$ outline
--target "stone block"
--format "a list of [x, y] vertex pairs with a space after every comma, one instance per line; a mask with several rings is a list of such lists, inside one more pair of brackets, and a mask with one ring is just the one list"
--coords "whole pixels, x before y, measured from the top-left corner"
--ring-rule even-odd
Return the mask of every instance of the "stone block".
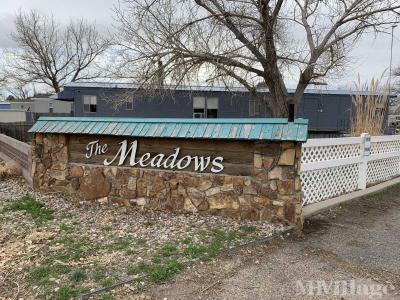
[[236, 176], [232, 178], [232, 182], [235, 187], [238, 186], [243, 186], [244, 184], [244, 179], [245, 178]]
[[282, 180], [283, 178], [283, 171], [282, 167], [277, 166], [271, 170], [268, 174], [269, 181], [270, 180], [275, 180], [273, 179]]
[[49, 172], [49, 176], [54, 179], [61, 181], [65, 181], [67, 175], [67, 171], [65, 170], [62, 171], [58, 170], [50, 170]]
[[97, 199], [97, 202], [102, 205], [107, 205], [108, 203], [108, 197], [105, 197]]
[[254, 153], [254, 167], [259, 169], [262, 168], [263, 164], [263, 158], [262, 154], [258, 153]]
[[82, 177], [84, 173], [84, 171], [82, 167], [81, 166], [73, 165], [70, 168], [69, 173], [71, 177]]
[[295, 218], [296, 212], [295, 205], [291, 203], [286, 203], [285, 207], [284, 208], [284, 218], [291, 223], [293, 223]]
[[204, 193], [200, 191], [195, 188], [191, 187], [190, 187], [188, 188], [187, 189], [187, 193], [188, 197], [192, 200], [192, 202], [196, 207], [200, 205], [204, 200], [205, 199], [205, 195]]
[[201, 191], [205, 191], [212, 187], [212, 183], [213, 184], [211, 180], [205, 179], [206, 180], [201, 180], [198, 186], [198, 189]]
[[136, 177], [130, 177], [127, 184], [127, 188], [130, 190], [134, 190], [136, 191], [137, 184]]
[[221, 193], [217, 195], [210, 196], [207, 200], [209, 204], [209, 207], [211, 210], [216, 209], [239, 209], [239, 201], [238, 197], [230, 193]]
[[240, 215], [241, 219], [254, 221], [258, 221], [260, 218], [260, 214], [259, 210], [255, 209], [248, 209], [240, 212]]
[[142, 206], [142, 207], [147, 205], [147, 199], [143, 197], [141, 197], [133, 200], [137, 205]]
[[298, 176], [296, 176], [295, 181], [295, 191], [301, 191], [301, 184], [300, 177]]
[[263, 169], [264, 167], [267, 171], [270, 170], [273, 165], [274, 161], [274, 158], [272, 157], [264, 157], [263, 160]]
[[270, 182], [270, 186], [271, 190], [276, 191], [277, 189], [277, 181], [275, 180], [271, 180]]
[[295, 157], [295, 149], [293, 148], [289, 148], [291, 149], [287, 149], [282, 152], [279, 158], [278, 165], [285, 166], [289, 166], [294, 165]]
[[184, 201], [184, 210], [187, 212], [197, 212], [197, 208], [192, 202], [190, 198], [185, 198]]
[[278, 190], [279, 193], [285, 195], [289, 195], [293, 194], [294, 190], [294, 184], [293, 180], [281, 180], [277, 182]]
[[271, 207], [271, 200], [266, 197], [262, 197], [256, 196], [254, 198], [254, 202], [255, 202], [260, 205], [264, 207]]
[[234, 189], [233, 183], [228, 183], [230, 184], [225, 184], [221, 187], [221, 191], [224, 192], [233, 191]]
[[106, 178], [99, 167], [90, 171], [90, 174], [81, 178], [80, 187], [80, 192], [83, 198], [87, 200], [91, 200], [100, 198], [108, 196], [111, 190], [111, 184]]
[[244, 186], [243, 191], [244, 194], [255, 195], [259, 194], [258, 193], [255, 187], [253, 186]]
[[221, 192], [221, 188], [219, 187], [216, 187], [212, 188], [206, 191], [206, 195], [207, 197], [215, 195], [220, 193]]

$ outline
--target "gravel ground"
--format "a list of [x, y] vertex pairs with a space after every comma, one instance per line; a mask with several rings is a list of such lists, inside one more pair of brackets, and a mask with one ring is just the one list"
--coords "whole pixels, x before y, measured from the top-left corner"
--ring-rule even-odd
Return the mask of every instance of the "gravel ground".
[[[189, 273], [199, 265], [217, 264], [218, 254], [224, 249], [265, 236], [284, 229], [282, 225], [256, 222], [240, 222], [212, 216], [184, 215], [146, 211], [123, 207], [106, 207], [88, 203], [78, 203], [64, 197], [58, 193], [35, 193], [20, 177], [0, 181], [0, 299], [69, 299], [81, 293], [108, 286], [127, 279], [139, 278], [133, 282], [111, 292], [96, 297], [103, 299], [147, 299], [146, 289], [160, 282], [171, 280], [178, 271], [185, 268]], [[28, 193], [45, 206], [36, 220], [32, 206], [12, 206]]]
[[[296, 300], [307, 299], [359, 299], [400, 299], [400, 185], [396, 185], [380, 193], [354, 200], [330, 211], [313, 217], [306, 222], [303, 237], [288, 237], [260, 246], [251, 248], [228, 255], [220, 256], [218, 264], [201, 266], [194, 271], [180, 274], [174, 282], [154, 287], [149, 294], [153, 299], [227, 299], [231, 300], [242, 299]], [[318, 293], [318, 289], [302, 291], [298, 284], [299, 280], [304, 287], [311, 281], [315, 287], [316, 281], [325, 282], [328, 286], [337, 282], [353, 282], [359, 286], [363, 286], [363, 291], [358, 295], [350, 290], [344, 295], [341, 290], [336, 295], [333, 289]]]

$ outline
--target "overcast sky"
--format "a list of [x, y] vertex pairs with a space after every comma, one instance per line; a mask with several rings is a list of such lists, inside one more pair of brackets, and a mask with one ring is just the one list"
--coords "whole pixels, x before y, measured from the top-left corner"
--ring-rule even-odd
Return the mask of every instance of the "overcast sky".
[[[8, 47], [12, 46], [12, 42], [9, 37], [10, 32], [12, 29], [13, 17], [19, 9], [36, 9], [46, 13], [51, 13], [58, 19], [66, 21], [72, 18], [84, 18], [94, 22], [100, 27], [106, 28], [110, 27], [113, 21], [112, 16], [112, 8], [117, 0], [11, 0], [0, 0], [0, 48]], [[339, 80], [331, 80], [328, 87], [330, 89], [338, 87], [349, 86], [357, 79], [357, 75], [359, 72], [364, 80], [370, 79], [373, 77], [380, 77], [384, 71], [389, 69], [390, 55], [390, 35], [380, 36], [376, 41], [373, 37], [365, 38], [353, 52], [352, 56], [355, 60], [354, 66]], [[395, 32], [393, 66], [400, 65], [400, 27]]]

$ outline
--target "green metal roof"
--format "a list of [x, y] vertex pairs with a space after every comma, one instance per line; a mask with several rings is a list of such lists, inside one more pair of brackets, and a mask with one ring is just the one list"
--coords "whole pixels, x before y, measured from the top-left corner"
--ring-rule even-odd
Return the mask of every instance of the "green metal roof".
[[271, 118], [243, 119], [175, 119], [165, 118], [161, 119], [145, 118], [95, 118], [81, 117], [77, 118], [73, 117], [41, 117], [28, 132], [37, 133], [78, 134], [143, 137], [162, 138], [211, 139], [266, 140], [296, 141], [303, 142], [307, 141], [308, 120], [302, 119], [297, 119], [293, 122], [290, 122], [286, 119]]

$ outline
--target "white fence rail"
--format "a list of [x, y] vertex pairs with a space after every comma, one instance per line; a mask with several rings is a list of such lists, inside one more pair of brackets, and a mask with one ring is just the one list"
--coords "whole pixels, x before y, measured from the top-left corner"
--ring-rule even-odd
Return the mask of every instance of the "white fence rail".
[[360, 189], [365, 189], [367, 185], [384, 181], [394, 177], [400, 175], [400, 136], [374, 136], [372, 137], [367, 134], [363, 134], [359, 137], [310, 139], [303, 146], [301, 164], [301, 178], [303, 194], [303, 205], [307, 205]]

